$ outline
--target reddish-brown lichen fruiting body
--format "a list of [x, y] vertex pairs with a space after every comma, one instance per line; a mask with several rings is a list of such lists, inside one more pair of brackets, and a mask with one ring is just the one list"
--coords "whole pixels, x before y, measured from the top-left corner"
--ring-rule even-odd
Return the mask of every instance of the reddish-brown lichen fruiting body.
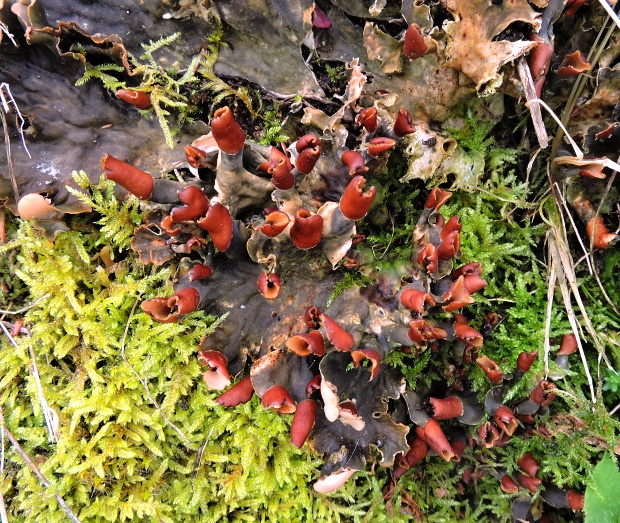
[[457, 339], [475, 347], [479, 347], [482, 346], [484, 340], [481, 334], [477, 330], [470, 326], [466, 324], [460, 323], [455, 323], [453, 326]]
[[512, 436], [515, 431], [518, 427], [518, 421], [508, 406], [500, 406], [495, 412], [494, 416], [494, 420], [498, 427], [508, 435]]
[[594, 162], [590, 164], [582, 165], [578, 173], [579, 175], [587, 178], [600, 179], [605, 179], [606, 175], [604, 172], [603, 158], [598, 162]]
[[536, 478], [532, 477], [519, 473], [518, 472], [517, 477], [518, 483], [523, 487], [529, 490], [533, 493], [537, 492], [538, 487], [542, 481], [540, 478]]
[[168, 298], [155, 298], [142, 302], [141, 306], [142, 310], [148, 314], [156, 321], [164, 323], [170, 323], [178, 321], [180, 315], [187, 314], [196, 310], [200, 301], [200, 295], [198, 291], [192, 287], [188, 287], [177, 292]]
[[525, 372], [529, 370], [531, 366], [538, 356], [537, 350], [532, 352], [521, 352], [517, 359], [517, 367], [520, 371]]
[[398, 479], [411, 468], [413, 467], [425, 458], [428, 452], [428, 445], [420, 438], [416, 434], [412, 434], [406, 439], [409, 446], [409, 451], [403, 456], [396, 458], [393, 473], [394, 479]]
[[203, 373], [204, 381], [211, 390], [222, 390], [230, 384], [230, 376], [227, 367], [228, 361], [225, 355], [218, 351], [210, 350], [208, 351], [199, 351], [198, 356], [198, 362], [202, 365], [211, 367], [211, 369]]
[[323, 221], [322, 217], [317, 214], [313, 214], [303, 209], [301, 209], [296, 212], [293, 225], [290, 230], [290, 236], [293, 243], [296, 247], [306, 250], [315, 247], [320, 241], [322, 237]]
[[168, 215], [161, 220], [160, 225], [163, 231], [170, 236], [178, 236], [182, 230], [182, 226], [175, 226], [173, 221], [172, 216]]
[[416, 426], [416, 434], [433, 450], [446, 461], [450, 461], [455, 455], [453, 448], [452, 448], [438, 422], [433, 419], [429, 419], [424, 426], [425, 427]]
[[406, 57], [413, 60], [422, 57], [426, 52], [428, 48], [424, 41], [424, 39], [420, 32], [420, 27], [414, 23], [408, 27], [405, 33], [403, 52]]
[[518, 493], [519, 489], [519, 485], [509, 476], [505, 474], [501, 477], [500, 487], [503, 492], [509, 494], [514, 494]]
[[447, 335], [446, 331], [440, 328], [429, 325], [421, 317], [420, 319], [410, 320], [409, 325], [408, 336], [411, 341], [419, 343], [437, 339], [445, 339]]
[[517, 462], [520, 468], [528, 475], [532, 477], [535, 477], [538, 471], [539, 467], [538, 463], [529, 452], [525, 452], [522, 456]]
[[189, 281], [192, 282], [198, 280], [207, 279], [214, 273], [211, 267], [207, 265], [203, 264], [195, 264], [189, 271]]
[[593, 242], [593, 246], [598, 249], [606, 249], [617, 237], [617, 235], [611, 233], [606, 227], [601, 217], [599, 216], [591, 219], [587, 224], [587, 232], [589, 239]]
[[345, 330], [333, 319], [325, 314], [322, 314], [322, 318], [321, 320], [329, 340], [338, 351], [343, 351], [347, 352], [351, 350], [354, 341], [352, 335]]
[[467, 290], [471, 294], [475, 293], [483, 289], [488, 283], [483, 279], [479, 277], [481, 276], [470, 274], [465, 274], [464, 277], [464, 283]]
[[557, 354], [564, 354], [568, 355], [573, 353], [577, 350], [578, 346], [576, 336], [572, 333], [563, 335], [561, 343], [560, 349]]
[[489, 422], [487, 421], [480, 426], [478, 430], [478, 437], [480, 441], [485, 448], [491, 448], [495, 446], [499, 439], [499, 432], [497, 428]]
[[210, 205], [209, 200], [202, 190], [195, 186], [189, 186], [178, 193], [179, 200], [186, 205], [182, 207], [174, 207], [170, 213], [173, 223], [176, 223], [184, 221], [194, 220], [203, 216], [207, 213]]
[[306, 391], [306, 397], [310, 397], [314, 393], [320, 389], [321, 382], [323, 377], [319, 374], [317, 374], [307, 383], [305, 393]]
[[433, 306], [437, 303], [431, 294], [421, 290], [412, 288], [406, 288], [401, 293], [400, 300], [403, 305], [409, 309], [418, 313], [421, 313], [425, 304]]
[[484, 355], [476, 359], [477, 363], [482, 369], [493, 384], [500, 384], [503, 380], [503, 375], [497, 363], [485, 355]]
[[460, 231], [462, 230], [462, 226], [458, 221], [458, 216], [452, 216], [442, 227], [440, 231], [440, 237], [441, 243], [437, 248], [438, 258], [443, 261], [447, 261], [455, 256], [460, 256]]
[[225, 407], [234, 407], [240, 404], [248, 402], [252, 398], [254, 391], [250, 376], [249, 376], [242, 379], [241, 381], [234, 385], [227, 391], [214, 400]]
[[546, 380], [541, 380], [538, 385], [534, 388], [530, 394], [530, 398], [533, 402], [538, 404], [542, 406], [547, 406], [555, 399], [556, 395], [555, 388], [556, 388], [554, 384]]
[[391, 149], [395, 146], [396, 142], [392, 139], [385, 137], [377, 137], [370, 140], [368, 148], [368, 154], [373, 157], [377, 156], [383, 152]]
[[229, 247], [232, 240], [233, 232], [233, 220], [227, 208], [218, 202], [210, 206], [205, 216], [197, 222], [200, 227], [208, 232], [216, 248], [221, 252], [225, 251]]
[[289, 159], [285, 154], [275, 147], [271, 148], [270, 160], [267, 162], [263, 162], [259, 167], [259, 169], [266, 172], [272, 176], [272, 182], [276, 188], [283, 190], [291, 189], [294, 185], [295, 181], [294, 175], [292, 173], [292, 166]]
[[393, 129], [395, 135], [401, 137], [405, 136], [412, 133], [416, 130], [412, 123], [412, 117], [409, 112], [402, 108], [401, 108], [396, 119]]
[[350, 176], [359, 175], [366, 173], [369, 169], [365, 164], [364, 158], [362, 154], [356, 151], [348, 150], [342, 153], [341, 158], [342, 163], [348, 167]]
[[554, 47], [539, 36], [534, 34], [529, 36], [529, 40], [539, 42], [530, 52], [527, 61], [533, 81], [535, 82], [547, 74], [551, 58], [553, 54]]
[[353, 361], [354, 368], [358, 367], [361, 361], [367, 359], [371, 361], [371, 366], [370, 371], [371, 375], [369, 381], [371, 381], [376, 378], [380, 369], [381, 358], [381, 354], [379, 352], [372, 349], [362, 349], [360, 350], [356, 350], [351, 352], [351, 356]]
[[416, 264], [421, 268], [425, 269], [428, 273], [432, 274], [436, 272], [438, 265], [438, 255], [437, 250], [432, 243], [428, 243], [423, 249], [421, 249], [416, 259]]
[[311, 172], [319, 158], [322, 151], [321, 143], [318, 137], [313, 134], [306, 134], [299, 139], [296, 144], [296, 149], [298, 153], [298, 157], [296, 163], [296, 167], [298, 171], [304, 174], [308, 174]]
[[442, 207], [451, 196], [451, 193], [438, 187], [434, 187], [431, 191], [429, 195], [425, 204], [425, 209], [433, 209], [437, 212]]
[[224, 152], [230, 154], [236, 153], [243, 148], [245, 140], [245, 134], [234, 118], [231, 109], [226, 106], [215, 111], [213, 119], [211, 123], [211, 130], [214, 138], [219, 148]]
[[190, 145], [186, 145], [184, 150], [186, 157], [186, 159], [190, 167], [197, 168], [201, 167], [201, 161], [207, 156], [205, 151]]
[[151, 175], [131, 165], [119, 160], [106, 153], [102, 158], [101, 162], [106, 178], [115, 182], [127, 190], [127, 191], [141, 199], [148, 199], [152, 194], [154, 185], [154, 181]]
[[263, 271], [258, 279], [258, 289], [261, 294], [267, 299], [275, 299], [279, 296], [281, 288], [279, 275]]
[[281, 233], [288, 225], [290, 220], [287, 214], [281, 211], [273, 211], [266, 216], [264, 224], [260, 228], [261, 232], [267, 236], [274, 237]]
[[442, 420], [451, 419], [462, 415], [464, 411], [463, 404], [459, 398], [455, 396], [449, 396], [443, 399], [431, 397], [429, 400], [433, 409], [433, 418], [437, 420]]
[[466, 276], [473, 275], [480, 276], [483, 271], [483, 265], [479, 262], [472, 262], [462, 266], [457, 269], [453, 270], [451, 275], [453, 279], [457, 279], [460, 275]]
[[287, 414], [295, 412], [296, 408], [294, 400], [293, 400], [285, 387], [278, 385], [274, 385], [267, 390], [261, 399], [262, 407], [269, 408], [274, 408], [275, 411], [281, 414]]
[[147, 110], [152, 106], [149, 95], [146, 92], [127, 89], [121, 89], [116, 91], [115, 96], [124, 101], [133, 105], [139, 109], [143, 110]]
[[571, 489], [567, 493], [567, 501], [571, 509], [577, 511], [583, 510], [585, 497], [584, 494]]
[[291, 442], [298, 448], [302, 447], [314, 425], [318, 408], [318, 404], [315, 400], [307, 399], [300, 402], [297, 406], [291, 425]]
[[362, 191], [366, 182], [365, 178], [361, 176], [355, 176], [350, 182], [340, 200], [339, 205], [340, 210], [347, 219], [354, 220], [359, 220], [365, 217], [375, 199], [377, 192], [376, 188], [372, 186], [364, 193]]
[[456, 281], [452, 284], [450, 288], [443, 296], [447, 303], [443, 307], [446, 312], [450, 312], [475, 302], [465, 285], [464, 276], [459, 276]]
[[356, 116], [356, 124], [359, 126], [363, 126], [367, 131], [371, 133], [376, 131], [378, 125], [377, 116], [377, 110], [373, 107], [362, 109], [360, 113]]
[[585, 55], [581, 51], [577, 50], [572, 53], [566, 55], [560, 67], [557, 71], [558, 78], [567, 79], [580, 74], [589, 70], [591, 67], [587, 60]]
[[299, 356], [303, 357], [312, 354], [319, 356], [324, 355], [324, 341], [323, 336], [320, 331], [314, 330], [304, 334], [300, 334], [293, 336], [287, 340], [285, 344], [287, 348]]
[[319, 327], [321, 319], [322, 313], [316, 306], [310, 306], [305, 309], [304, 314], [304, 322], [307, 327], [315, 329]]

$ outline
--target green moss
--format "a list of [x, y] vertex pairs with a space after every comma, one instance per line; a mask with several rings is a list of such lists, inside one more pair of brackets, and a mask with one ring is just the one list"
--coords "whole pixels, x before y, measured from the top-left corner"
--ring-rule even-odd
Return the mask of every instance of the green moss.
[[274, 102], [272, 110], [265, 110], [262, 116], [263, 120], [263, 126], [262, 135], [258, 142], [262, 145], [272, 145], [279, 146], [280, 143], [289, 141], [289, 137], [282, 132], [283, 128], [278, 102]]

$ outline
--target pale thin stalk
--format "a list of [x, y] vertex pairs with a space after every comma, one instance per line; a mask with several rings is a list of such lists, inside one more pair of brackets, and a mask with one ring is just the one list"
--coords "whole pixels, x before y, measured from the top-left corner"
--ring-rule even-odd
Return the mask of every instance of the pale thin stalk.
[[27, 311], [31, 308], [35, 306], [43, 300], [49, 297], [49, 293], [47, 293], [42, 296], [33, 302], [31, 304], [20, 309], [15, 311], [1, 310], [0, 309], [0, 314], [5, 314], [14, 315], [21, 314]]
[[0, 321], [0, 328], [3, 330], [9, 341], [13, 346], [17, 348], [18, 346], [15, 340], [4, 324], [4, 322]]
[[554, 291], [557, 280], [557, 276], [555, 268], [555, 263], [551, 262], [549, 269], [547, 292], [547, 306], [545, 326], [544, 347], [544, 358], [545, 378], [547, 380], [550, 372], [549, 367], [549, 357], [551, 349], [550, 344], [550, 339], [551, 321], [554, 297]]
[[524, 58], [520, 58], [517, 65], [520, 80], [523, 87], [527, 102], [525, 104], [530, 111], [534, 128], [540, 147], [544, 149], [549, 145], [549, 138], [543, 121], [541, 112], [539, 106], [530, 106], [528, 102], [538, 99], [530, 70]]
[[54, 410], [49, 405], [45, 399], [36, 362], [36, 358], [32, 346], [28, 346], [32, 364], [30, 369], [35, 381], [38, 393], [40, 403], [47, 429], [50, 442], [55, 444], [58, 440], [58, 431], [59, 421], [58, 416]]
[[[14, 36], [9, 30], [8, 26], [4, 23], [0, 21], [0, 32], [1, 32], [7, 36], [11, 41], [15, 47], [18, 47], [18, 45], [14, 37]], [[0, 36], [0, 41], [1, 39], [1, 34]]]
[[[16, 451], [22, 458], [38, 478], [39, 480], [46, 489], [52, 488], [51, 484], [38, 468], [6, 426], [4, 420], [2, 408], [0, 406], [0, 423], [7, 437]], [[64, 500], [58, 493], [54, 493], [54, 496], [61, 507], [70, 519], [75, 523], [81, 523], [81, 522]]]
[[564, 125], [551, 108], [543, 101], [539, 98], [534, 98], [528, 101], [524, 104], [529, 107], [532, 103], [539, 104], [547, 110], [550, 115], [556, 122], [564, 132], [567, 138], [571, 144], [575, 152], [576, 157], [582, 160], [584, 156], [583, 153], [576, 143], [568, 133]]
[[[5, 436], [4, 425], [3, 422], [0, 426], [0, 476], [4, 476], [5, 456]], [[6, 510], [5, 502], [3, 497], [1, 485], [0, 486], [0, 516], [2, 523], [8, 523], [8, 516]]]
[[[576, 224], [568, 207], [566, 200], [563, 195], [556, 183], [555, 182], [556, 189], [561, 199], [562, 206], [566, 213], [566, 215], [571, 223], [573, 229], [577, 238], [578, 242], [582, 249], [585, 255], [586, 262], [588, 266], [589, 273], [593, 275], [593, 268], [588, 251], [578, 231]], [[565, 214], [561, 214], [562, 219]]]
[[[570, 280], [564, 269], [567, 262], [566, 256], [562, 253], [557, 244], [552, 231], [548, 239], [550, 255], [557, 271], [557, 277], [569, 321], [577, 342], [579, 352], [587, 379], [591, 394], [591, 399], [593, 403], [597, 402], [593, 379], [590, 372], [581, 340], [581, 335], [575, 312], [571, 304], [571, 300], [569, 286], [570, 285], [574, 295], [578, 302], [581, 312], [585, 312], [579, 296], [575, 295], [575, 291]], [[567, 286], [567, 279], [569, 283]]]
[[609, 16], [614, 22], [619, 29], [620, 27], [620, 20], [609, 4], [604, 0], [599, 0], [599, 2], [605, 10]]
[[[20, 135], [23, 147], [30, 159], [31, 155], [25, 142], [25, 138], [23, 132], [23, 128], [25, 124], [25, 120], [19, 109], [19, 108], [10, 90], [10, 86], [6, 83], [2, 83], [0, 86], [0, 101], [2, 104], [3, 122], [5, 126], [5, 137], [8, 145], [8, 133], [6, 127], [6, 121], [4, 114], [8, 114], [10, 110], [9, 104], [13, 106], [13, 110], [16, 112], [19, 123], [18, 131]], [[9, 153], [10, 151], [10, 147], [8, 147]], [[17, 200], [17, 194], [16, 196], [16, 202]]]
[[543, 149], [539, 147], [530, 158], [527, 165], [526, 171], [525, 190], [525, 194], [528, 194], [529, 190], [528, 191], [529, 185], [529, 181], [532, 169], [535, 161], [538, 156]]

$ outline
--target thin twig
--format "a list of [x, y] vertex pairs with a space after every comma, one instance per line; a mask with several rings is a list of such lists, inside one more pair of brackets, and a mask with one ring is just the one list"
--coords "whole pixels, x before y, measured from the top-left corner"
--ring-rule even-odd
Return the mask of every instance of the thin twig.
[[57, 414], [48, 404], [44, 396], [37, 365], [34, 351], [32, 346], [28, 346], [32, 364], [30, 369], [35, 381], [38, 393], [40, 405], [42, 410], [48, 433], [50, 443], [56, 443], [58, 440], [58, 433], [59, 419]]
[[1, 488], [0, 489], [0, 521], [3, 523], [9, 523], [8, 516], [6, 509], [4, 498]]
[[3, 330], [9, 341], [13, 346], [17, 348], [18, 346], [15, 340], [4, 324], [4, 322], [0, 321], [0, 328]]
[[[18, 132], [21, 138], [22, 145], [29, 158], [32, 158], [26, 144], [23, 132], [23, 128], [26, 122], [26, 121], [21, 113], [17, 104], [10, 90], [10, 87], [8, 83], [2, 83], [0, 86], [0, 101], [2, 104], [2, 115], [10, 113], [10, 109], [9, 105], [13, 105], [13, 110], [16, 114], [16, 119], [19, 121]], [[8, 145], [8, 132], [6, 128], [6, 121], [5, 123], [5, 135]]]
[[[590, 275], [593, 274], [593, 267], [590, 258], [588, 254], [588, 250], [585, 245], [578, 230], [575, 222], [569, 209], [566, 200], [556, 183], [553, 184], [556, 186], [557, 193], [561, 199], [562, 207], [565, 211], [568, 218], [571, 223], [579, 244], [584, 252]], [[560, 215], [563, 217], [563, 214]]]
[[523, 87], [527, 102], [526, 105], [530, 111], [534, 128], [540, 147], [543, 149], [547, 147], [549, 143], [549, 138], [544, 123], [540, 109], [538, 106], [532, 106], [528, 104], [532, 100], [537, 99], [537, 96], [530, 70], [524, 58], [520, 58], [517, 64], [518, 71], [520, 80]]
[[575, 156], [580, 159], [584, 157], [583, 153], [577, 144], [568, 133], [564, 125], [554, 112], [544, 101], [539, 98], [534, 98], [527, 101], [525, 105], [529, 108], [532, 103], [540, 105], [546, 109], [550, 115], [556, 122], [564, 132], [566, 136], [573, 148], [575, 152]]
[[8, 128], [6, 120], [6, 116], [4, 111], [0, 111], [0, 115], [2, 120], [5, 140], [5, 144], [6, 158], [8, 173], [10, 179], [14, 194], [15, 200], [17, 203], [19, 200], [19, 193], [15, 177], [14, 172], [11, 156], [10, 139]]
[[[3, 422], [0, 426], [0, 478], [4, 475], [5, 457], [5, 434], [4, 425]], [[2, 523], [8, 523], [8, 516], [6, 510], [5, 502], [3, 497], [1, 485], [0, 486], [0, 516]]]
[[164, 420], [179, 436], [186, 444], [191, 449], [192, 445], [190, 441], [178, 427], [167, 418], [158, 402], [151, 393], [146, 379], [141, 377], [132, 364], [130, 363], [125, 354], [125, 344], [129, 329], [131, 320], [138, 303], [139, 299], [136, 299], [129, 316], [124, 332], [121, 345], [121, 357], [131, 370], [136, 377], [140, 382], [145, 390], [149, 398]]
[[[4, 432], [14, 448], [38, 478], [45, 488], [47, 489], [51, 488], [51, 484], [38, 468], [6, 426], [4, 420], [3, 411], [0, 406], [0, 424], [2, 427]], [[53, 493], [58, 503], [63, 509], [70, 519], [75, 523], [82, 523], [73, 512], [64, 500], [58, 493]]]
[[15, 311], [1, 310], [0, 309], [0, 314], [5, 314], [14, 315], [21, 314], [25, 312], [36, 305], [43, 300], [49, 297], [50, 295], [51, 294], [47, 293], [42, 296], [29, 305]]
[[554, 295], [554, 291], [557, 280], [557, 276], [555, 268], [555, 262], [550, 264], [548, 275], [547, 298], [547, 306], [545, 326], [544, 347], [544, 357], [545, 379], [547, 379], [549, 375], [549, 355], [551, 350], [550, 341], [551, 319], [553, 307]]
[[[13, 34], [10, 32], [8, 26], [4, 23], [0, 21], [0, 32], [6, 35], [11, 41], [15, 47], [18, 47], [18, 45]], [[2, 39], [2, 35], [0, 33], [0, 40]]]
[[609, 16], [614, 22], [619, 29], [620, 27], [620, 20], [617, 15], [613, 10], [606, 0], [599, 0], [599, 2], [605, 10]]

